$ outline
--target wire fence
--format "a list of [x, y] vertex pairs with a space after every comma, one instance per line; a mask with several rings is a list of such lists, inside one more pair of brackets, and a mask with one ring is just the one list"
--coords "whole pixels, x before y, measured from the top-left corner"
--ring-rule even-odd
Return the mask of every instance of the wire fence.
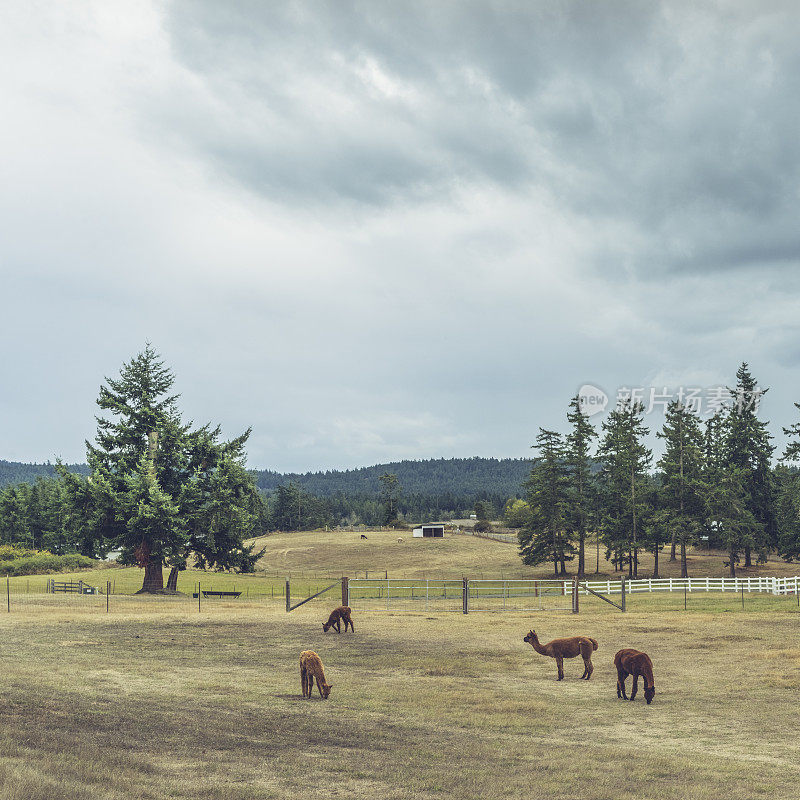
[[741, 607], [778, 608], [790, 597], [800, 606], [800, 577], [761, 577], [719, 578], [714, 577], [583, 581], [547, 579], [467, 579], [347, 578], [317, 581], [285, 581], [281, 584], [243, 584], [196, 582], [191, 590], [173, 594], [145, 595], [117, 592], [112, 581], [97, 585], [76, 581], [48, 580], [44, 592], [40, 583], [21, 578], [6, 578], [0, 612], [67, 609], [96, 613], [118, 611], [198, 611], [215, 608], [271, 607], [291, 609], [310, 603], [327, 609], [344, 602], [359, 610], [447, 612], [500, 611], [574, 611], [573, 591], [576, 584], [580, 609], [604, 607], [601, 595], [620, 603], [623, 590], [628, 610], [684, 609], [725, 610]]

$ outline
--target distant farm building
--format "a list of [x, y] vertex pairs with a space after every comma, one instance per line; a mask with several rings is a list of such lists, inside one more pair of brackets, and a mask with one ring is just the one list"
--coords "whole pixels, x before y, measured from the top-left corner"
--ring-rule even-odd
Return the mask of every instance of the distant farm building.
[[443, 538], [444, 532], [444, 525], [439, 523], [430, 523], [413, 529], [413, 538]]

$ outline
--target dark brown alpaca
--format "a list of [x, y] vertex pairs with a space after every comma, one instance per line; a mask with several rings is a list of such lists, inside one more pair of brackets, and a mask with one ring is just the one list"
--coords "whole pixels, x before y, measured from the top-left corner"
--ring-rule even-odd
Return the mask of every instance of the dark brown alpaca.
[[591, 660], [591, 655], [593, 651], [598, 649], [598, 643], [594, 638], [581, 636], [566, 638], [556, 639], [544, 645], [540, 644], [536, 633], [532, 630], [524, 638], [525, 642], [530, 643], [536, 652], [556, 659], [559, 681], [564, 678], [563, 663], [564, 658], [571, 658], [581, 655], [584, 661], [585, 669], [581, 679], [589, 680], [593, 671], [593, 666]]
[[[644, 684], [644, 693], [647, 704], [652, 702], [655, 692], [652, 663], [650, 657], [645, 653], [632, 649], [622, 649], [614, 656], [614, 664], [618, 671], [617, 690], [618, 698], [634, 700], [637, 693], [639, 676], [642, 676]], [[633, 681], [630, 699], [626, 696], [625, 682], [628, 675], [633, 675]]]
[[310, 698], [312, 693], [315, 677], [320, 694], [323, 699], [328, 699], [332, 685], [326, 682], [323, 665], [320, 658], [316, 652], [308, 650], [301, 652], [300, 658], [301, 687], [304, 698]]
[[327, 622], [323, 624], [323, 629], [325, 633], [332, 627], [336, 628], [337, 633], [341, 633], [341, 626], [340, 621], [344, 621], [346, 633], [349, 624], [351, 632], [355, 633], [351, 616], [351, 608], [348, 606], [340, 606], [333, 610], [330, 615]]

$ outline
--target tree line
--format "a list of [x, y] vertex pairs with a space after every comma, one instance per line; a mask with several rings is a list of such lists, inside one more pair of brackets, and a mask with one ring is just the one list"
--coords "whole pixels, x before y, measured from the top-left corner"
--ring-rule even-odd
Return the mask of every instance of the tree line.
[[508, 521], [519, 528], [520, 555], [526, 564], [552, 563], [557, 576], [566, 574], [566, 563], [577, 558], [577, 574], [586, 574], [586, 546], [590, 538], [601, 544], [616, 569], [638, 577], [640, 553], [647, 551], [654, 555], [654, 577], [658, 577], [660, 552], [667, 547], [670, 561], [680, 560], [682, 577], [688, 576], [687, 547], [702, 541], [727, 553], [726, 565], [732, 577], [738, 564], [764, 563], [771, 551], [790, 561], [800, 559], [800, 422], [783, 429], [791, 440], [774, 466], [775, 447], [765, 421], [758, 418], [759, 400], [767, 390], [760, 389], [745, 362], [736, 373], [737, 382], [729, 402], [723, 404], [704, 422], [687, 402], [676, 399], [667, 406], [663, 427], [655, 434], [664, 441], [664, 453], [655, 464], [645, 441], [650, 432], [644, 422], [644, 407], [634, 399], [623, 400], [610, 412], [598, 432], [581, 410], [579, 397], [571, 399], [566, 417], [570, 427], [566, 434], [541, 427], [535, 444], [539, 456], [525, 483], [526, 501], [510, 501], [504, 510]]

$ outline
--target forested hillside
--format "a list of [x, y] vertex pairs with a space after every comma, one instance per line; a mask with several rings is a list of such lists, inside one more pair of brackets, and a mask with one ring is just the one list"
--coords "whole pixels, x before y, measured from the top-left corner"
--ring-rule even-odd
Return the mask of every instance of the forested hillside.
[[[12, 462], [0, 459], [0, 488], [10, 485], [22, 483], [33, 483], [38, 477], [51, 478], [56, 476], [55, 465], [48, 462], [43, 464]], [[90, 475], [90, 470], [86, 464], [70, 464], [65, 465], [69, 471], [83, 475]]]
[[528, 459], [502, 459], [474, 457], [470, 458], [438, 459], [395, 462], [342, 471], [309, 472], [304, 474], [275, 472], [267, 470], [255, 472], [258, 488], [268, 492], [274, 491], [279, 485], [293, 483], [305, 491], [320, 497], [377, 495], [380, 490], [380, 475], [387, 473], [395, 474], [405, 494], [449, 494], [474, 498], [479, 495], [489, 494], [507, 497], [520, 493], [522, 483], [529, 474], [533, 462]]

